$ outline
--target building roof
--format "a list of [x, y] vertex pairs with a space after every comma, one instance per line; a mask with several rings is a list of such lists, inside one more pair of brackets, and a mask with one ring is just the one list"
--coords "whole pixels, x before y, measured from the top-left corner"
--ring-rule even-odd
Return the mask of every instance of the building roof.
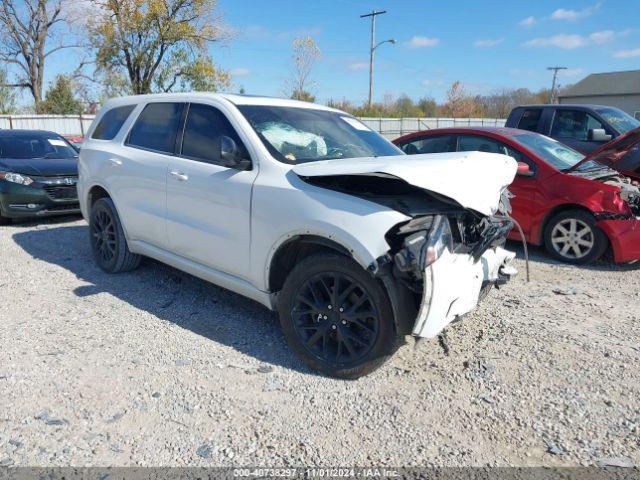
[[615, 72], [591, 74], [571, 87], [565, 92], [560, 94], [559, 97], [564, 98], [588, 96], [611, 95], [623, 95], [636, 94], [640, 95], [640, 70], [635, 70], [631, 71]]

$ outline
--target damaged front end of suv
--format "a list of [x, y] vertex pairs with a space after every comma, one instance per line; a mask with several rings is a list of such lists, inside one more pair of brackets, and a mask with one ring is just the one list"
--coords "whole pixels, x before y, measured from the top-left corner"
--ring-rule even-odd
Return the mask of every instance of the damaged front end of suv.
[[411, 332], [415, 336], [428, 338], [436, 336], [446, 325], [471, 311], [493, 286], [505, 284], [516, 271], [509, 263], [516, 255], [503, 248], [508, 232], [515, 226], [507, 216], [483, 216], [471, 211], [461, 209], [457, 212], [420, 216], [400, 226], [387, 234], [388, 241], [392, 247], [388, 254], [378, 260], [383, 275], [390, 275], [411, 291], [418, 306]]
[[[344, 172], [329, 174], [320, 166], [301, 168], [296, 172], [311, 184], [362, 198], [403, 213], [408, 219], [389, 228], [385, 239], [390, 248], [369, 266], [369, 271], [383, 282], [392, 300], [398, 330], [402, 333], [427, 338], [435, 337], [450, 323], [459, 319], [474, 309], [493, 287], [506, 283], [518, 271], [510, 264], [516, 254], [502, 248], [514, 223], [510, 217], [509, 192], [507, 188], [515, 174], [515, 162], [507, 156], [471, 152], [460, 158], [460, 154], [410, 156], [411, 167], [422, 157], [423, 170], [411, 168], [412, 174], [406, 176], [402, 164], [409, 160], [388, 161], [385, 165], [369, 166], [369, 171], [344, 168]], [[438, 175], [445, 166], [451, 171], [466, 170], [465, 174], [453, 179]], [[479, 175], [479, 168], [489, 168]], [[489, 178], [486, 171], [494, 171]]]

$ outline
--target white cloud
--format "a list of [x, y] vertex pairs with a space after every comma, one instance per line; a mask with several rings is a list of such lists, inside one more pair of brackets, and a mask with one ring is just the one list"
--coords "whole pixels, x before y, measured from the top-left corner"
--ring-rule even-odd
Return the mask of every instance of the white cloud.
[[550, 37], [537, 38], [527, 41], [524, 45], [528, 47], [556, 47], [569, 50], [585, 46], [589, 43], [587, 39], [579, 35], [558, 34]]
[[421, 36], [414, 36], [405, 44], [410, 48], [428, 48], [436, 46], [441, 42], [438, 38], [432, 38]]
[[636, 48], [638, 49], [627, 50], [623, 50], [615, 52], [613, 56], [616, 58], [629, 58], [640, 57], [640, 48]]
[[592, 33], [586, 36], [574, 34], [560, 34], [548, 37], [535, 38], [524, 43], [526, 47], [555, 47], [569, 50], [590, 45], [601, 45], [612, 42], [615, 38], [626, 35], [627, 31], [616, 32], [612, 30], [605, 30]]
[[595, 32], [589, 35], [589, 39], [596, 44], [603, 44], [611, 42], [615, 38], [616, 34], [613, 30], [606, 30], [605, 31]]
[[348, 69], [352, 71], [357, 71], [364, 70], [369, 68], [369, 63], [364, 61], [357, 61], [353, 62], [348, 65]]
[[518, 23], [518, 26], [525, 27], [529, 27], [533, 26], [537, 22], [535, 18], [536, 17], [530, 16], [525, 18]]
[[516, 77], [529, 77], [535, 75], [536, 72], [532, 69], [513, 68], [509, 70], [509, 74]]
[[502, 43], [504, 41], [503, 37], [498, 39], [485, 39], [477, 40], [474, 44], [475, 47], [480, 48], [494, 47]]
[[247, 26], [240, 27], [235, 30], [235, 34], [240, 38], [259, 39], [266, 39], [271, 37], [272, 33], [266, 28], [260, 25], [249, 25]]
[[583, 18], [587, 17], [597, 12], [601, 7], [601, 3], [597, 3], [597, 4], [587, 7], [581, 10], [574, 10], [561, 8], [556, 10], [552, 13], [550, 18], [553, 20], [557, 20], [576, 21]]
[[421, 85], [425, 87], [440, 87], [444, 86], [444, 81], [440, 79], [438, 80], [434, 80], [426, 79], [421, 81]]
[[584, 69], [580, 68], [569, 68], [565, 70], [561, 70], [558, 72], [559, 76], [564, 77], [573, 77], [580, 76], [584, 74]]
[[243, 77], [248, 75], [251, 73], [249, 69], [240, 67], [240, 68], [231, 69], [229, 73], [234, 77]]
[[290, 40], [294, 38], [305, 38], [310, 36], [313, 37], [320, 35], [322, 32], [322, 28], [318, 26], [312, 27], [295, 29], [281, 32], [276, 36], [280, 40]]

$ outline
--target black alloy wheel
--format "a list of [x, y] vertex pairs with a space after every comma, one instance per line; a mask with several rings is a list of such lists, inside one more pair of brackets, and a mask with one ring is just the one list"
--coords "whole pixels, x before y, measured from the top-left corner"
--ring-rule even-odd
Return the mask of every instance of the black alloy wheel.
[[352, 259], [340, 254], [327, 252], [312, 255], [299, 262], [289, 274], [278, 297], [278, 309], [283, 332], [290, 347], [312, 368], [330, 376], [346, 379], [356, 379], [378, 368], [399, 347], [400, 339], [396, 331], [393, 313], [387, 292], [382, 283]]
[[94, 251], [98, 253], [102, 262], [107, 263], [111, 262], [116, 255], [116, 244], [117, 240], [116, 233], [116, 228], [113, 220], [106, 210], [100, 208], [95, 215], [91, 227], [92, 244]]
[[358, 362], [370, 352], [375, 342], [379, 328], [379, 314], [367, 291], [355, 280], [339, 272], [326, 272], [313, 276], [303, 283], [297, 293], [292, 314], [295, 330], [306, 350], [322, 362], [348, 363]]
[[99, 267], [107, 273], [118, 273], [133, 270], [140, 264], [141, 259], [140, 255], [134, 254], [129, 250], [123, 228], [113, 202], [110, 198], [105, 197], [95, 201], [91, 208], [89, 223], [90, 242], [95, 260]]

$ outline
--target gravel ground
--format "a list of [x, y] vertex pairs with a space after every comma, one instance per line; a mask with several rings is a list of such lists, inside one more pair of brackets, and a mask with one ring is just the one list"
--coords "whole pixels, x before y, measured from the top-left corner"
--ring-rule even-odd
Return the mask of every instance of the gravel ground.
[[324, 378], [307, 369], [286, 348], [275, 314], [244, 298], [157, 263], [147, 260], [137, 272], [113, 276], [102, 273], [91, 261], [85, 223], [75, 218], [0, 227], [0, 323], [0, 465], [81, 466], [219, 466], [243, 465], [426, 466], [640, 464], [640, 267], [620, 267], [605, 263], [582, 269], [553, 263], [542, 252], [534, 251], [529, 284], [522, 275], [491, 297], [463, 322], [452, 326], [442, 340], [426, 340], [416, 346], [411, 339], [382, 369], [353, 383]]

